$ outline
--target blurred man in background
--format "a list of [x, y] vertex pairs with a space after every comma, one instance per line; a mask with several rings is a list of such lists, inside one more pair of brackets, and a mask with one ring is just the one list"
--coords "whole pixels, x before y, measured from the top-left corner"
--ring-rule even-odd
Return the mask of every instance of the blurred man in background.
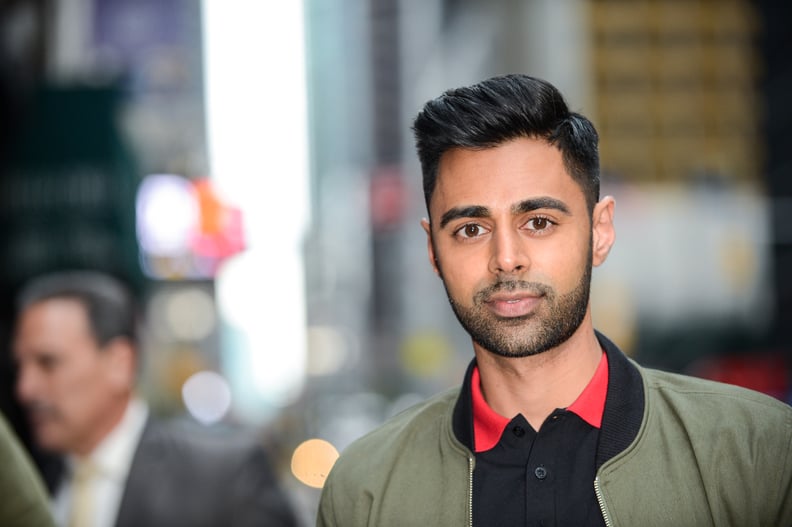
[[29, 416], [36, 442], [41, 448], [65, 455], [65, 471], [60, 481], [54, 482], [53, 512], [59, 524], [80, 527], [141, 526], [291, 526], [297, 524], [288, 500], [281, 490], [264, 450], [252, 440], [218, 435], [193, 427], [151, 419], [146, 403], [135, 395], [136, 372], [139, 363], [136, 306], [127, 289], [113, 278], [93, 271], [57, 273], [38, 278], [21, 291], [13, 351], [19, 370], [16, 392]]
[[589, 296], [592, 268], [604, 263], [614, 242], [614, 199], [599, 196], [598, 134], [589, 120], [569, 110], [560, 93], [547, 82], [522, 75], [507, 75], [448, 92], [425, 105], [414, 124], [429, 218], [423, 221], [430, 264], [443, 283], [455, 315], [471, 337], [474, 355], [462, 385], [405, 411], [346, 449], [331, 471], [322, 493], [317, 525], [328, 527], [573, 525], [578, 526], [792, 526], [792, 409], [781, 401], [746, 389], [643, 368], [630, 360], [610, 340], [594, 330]]

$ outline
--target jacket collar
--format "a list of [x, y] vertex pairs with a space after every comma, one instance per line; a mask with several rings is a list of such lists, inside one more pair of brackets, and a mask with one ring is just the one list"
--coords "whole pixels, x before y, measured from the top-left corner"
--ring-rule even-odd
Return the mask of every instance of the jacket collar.
[[[596, 458], [596, 470], [608, 460], [624, 450], [631, 444], [637, 435], [643, 418], [645, 404], [643, 382], [638, 369], [610, 340], [600, 333], [595, 333], [608, 358], [608, 371], [609, 381]], [[455, 437], [472, 452], [475, 452], [473, 424], [473, 407], [471, 391], [471, 378], [476, 362], [475, 357], [468, 366], [460, 393], [454, 408], [452, 425]]]
[[603, 335], [597, 332], [597, 338], [608, 356], [609, 364], [609, 382], [596, 460], [596, 471], [607, 461], [626, 449], [635, 439], [640, 429], [644, 414], [645, 406], [645, 397], [643, 380], [638, 368], [619, 350], [617, 346]]

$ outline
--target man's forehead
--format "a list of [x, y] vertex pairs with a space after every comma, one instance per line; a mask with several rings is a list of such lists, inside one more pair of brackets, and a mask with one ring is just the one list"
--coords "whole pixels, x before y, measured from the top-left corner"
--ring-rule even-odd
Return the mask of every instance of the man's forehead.
[[481, 180], [496, 180], [499, 176], [518, 175], [523, 178], [530, 179], [545, 177], [572, 183], [573, 179], [567, 170], [561, 151], [554, 146], [543, 141], [522, 138], [486, 148], [452, 148], [442, 154], [436, 172], [436, 186], [453, 186], [460, 181]]
[[539, 140], [522, 139], [485, 149], [452, 149], [445, 153], [438, 168], [434, 190], [429, 204], [433, 219], [437, 220], [451, 209], [461, 207], [482, 207], [491, 209], [520, 210], [520, 204], [528, 201], [548, 199], [564, 203], [569, 211], [585, 205], [585, 195], [582, 188], [571, 176], [564, 165], [561, 152], [553, 146]]
[[16, 340], [24, 339], [28, 340], [65, 339], [80, 337], [92, 337], [89, 318], [84, 306], [79, 300], [68, 298], [53, 298], [40, 301], [30, 305], [20, 314], [15, 333]]
[[87, 309], [83, 302], [77, 298], [64, 296], [45, 298], [34, 302], [26, 307], [21, 314], [22, 319], [34, 316], [46, 320], [61, 320], [73, 322], [79, 320], [87, 321]]

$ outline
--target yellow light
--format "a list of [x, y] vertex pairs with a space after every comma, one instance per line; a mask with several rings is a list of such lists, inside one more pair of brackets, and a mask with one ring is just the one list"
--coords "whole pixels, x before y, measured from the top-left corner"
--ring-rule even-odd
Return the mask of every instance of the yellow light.
[[319, 439], [309, 439], [298, 446], [293, 453], [291, 461], [291, 469], [293, 474], [299, 481], [308, 486], [315, 488], [322, 488], [331, 469], [335, 463], [339, 456], [337, 449], [327, 441]]
[[400, 350], [402, 363], [407, 372], [418, 377], [433, 377], [447, 372], [452, 356], [452, 352], [450, 344], [444, 335], [434, 332], [420, 332], [411, 335], [406, 338]]

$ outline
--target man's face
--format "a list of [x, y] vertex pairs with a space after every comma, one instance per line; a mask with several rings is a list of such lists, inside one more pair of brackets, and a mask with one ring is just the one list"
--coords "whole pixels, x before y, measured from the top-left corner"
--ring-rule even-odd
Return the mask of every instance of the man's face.
[[[560, 151], [544, 141], [522, 138], [488, 149], [453, 149], [441, 158], [436, 187], [430, 203], [431, 224], [423, 223], [428, 234], [430, 259], [442, 279], [455, 314], [478, 347], [504, 357], [521, 357], [538, 354], [558, 346], [575, 333], [587, 315], [592, 261], [592, 222], [582, 190], [566, 172]], [[595, 210], [595, 217], [603, 206], [602, 201]], [[605, 259], [598, 255], [596, 265]]]
[[49, 299], [34, 304], [23, 312], [18, 320], [14, 344], [14, 354], [20, 370], [16, 388], [18, 397], [28, 412], [36, 440], [41, 447], [51, 451], [88, 454], [108, 430], [110, 420], [117, 418], [116, 410], [124, 396], [130, 373], [124, 361], [119, 361], [118, 353], [111, 349], [100, 349], [90, 329], [89, 322], [84, 306], [75, 299]]

